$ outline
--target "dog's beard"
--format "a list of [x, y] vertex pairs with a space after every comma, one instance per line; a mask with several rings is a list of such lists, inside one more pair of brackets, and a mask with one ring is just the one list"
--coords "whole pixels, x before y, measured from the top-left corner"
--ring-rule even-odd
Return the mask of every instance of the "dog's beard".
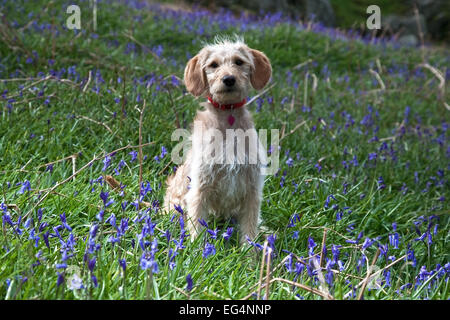
[[245, 90], [242, 90], [242, 88], [236, 87], [231, 88], [225, 87], [221, 87], [216, 90], [212, 92], [211, 93], [212, 99], [220, 104], [228, 104], [237, 103], [241, 101], [246, 97]]

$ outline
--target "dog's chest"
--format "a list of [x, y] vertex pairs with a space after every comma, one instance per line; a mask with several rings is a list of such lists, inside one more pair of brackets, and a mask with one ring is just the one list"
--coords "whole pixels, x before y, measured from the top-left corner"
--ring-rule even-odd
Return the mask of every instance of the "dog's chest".
[[260, 169], [258, 165], [232, 164], [215, 164], [217, 165], [203, 166], [199, 171], [198, 181], [200, 189], [204, 190], [206, 192], [208, 200], [217, 210], [215, 211], [232, 210], [238, 207], [243, 200], [247, 198], [251, 188], [255, 188], [258, 182], [260, 175]]
[[[240, 110], [234, 114], [236, 121], [231, 127], [227, 120], [230, 112], [203, 112], [198, 114], [199, 123], [194, 123], [194, 128], [192, 140], [193, 147], [192, 151], [191, 176], [191, 184], [193, 188], [197, 188], [208, 193], [212, 202], [222, 209], [233, 207], [246, 197], [250, 188], [258, 188], [261, 175], [261, 169], [265, 152], [261, 144], [248, 111]], [[213, 119], [215, 121], [207, 121]]]
[[[224, 134], [222, 143], [207, 143], [208, 139], [204, 140], [202, 144], [202, 150], [194, 151], [193, 172], [193, 178], [194, 186], [206, 191], [216, 206], [221, 209], [228, 208], [233, 208], [245, 198], [251, 188], [255, 188], [259, 181], [261, 169], [261, 159], [258, 158], [258, 148], [249, 148], [249, 142], [245, 145], [240, 145], [238, 139], [227, 137]], [[255, 145], [259, 142], [256, 135]]]

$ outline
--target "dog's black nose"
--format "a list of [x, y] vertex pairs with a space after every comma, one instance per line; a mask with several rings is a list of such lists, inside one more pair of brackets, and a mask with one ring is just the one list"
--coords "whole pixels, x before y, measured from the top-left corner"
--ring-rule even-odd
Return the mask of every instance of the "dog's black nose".
[[222, 80], [223, 82], [226, 86], [231, 87], [235, 84], [236, 80], [234, 76], [230, 75], [224, 76]]

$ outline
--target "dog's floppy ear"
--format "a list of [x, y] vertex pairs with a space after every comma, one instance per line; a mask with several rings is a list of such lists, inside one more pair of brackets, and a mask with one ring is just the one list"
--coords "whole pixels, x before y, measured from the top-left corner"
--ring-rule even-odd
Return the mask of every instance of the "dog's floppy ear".
[[189, 60], [184, 72], [184, 80], [186, 87], [189, 92], [195, 96], [200, 96], [207, 88], [207, 84], [206, 77], [203, 71], [201, 64], [201, 52]]
[[251, 54], [253, 55], [254, 61], [254, 69], [251, 75], [251, 83], [253, 87], [257, 90], [261, 89], [267, 84], [270, 79], [272, 72], [272, 70], [270, 62], [266, 55], [258, 50], [250, 49]]

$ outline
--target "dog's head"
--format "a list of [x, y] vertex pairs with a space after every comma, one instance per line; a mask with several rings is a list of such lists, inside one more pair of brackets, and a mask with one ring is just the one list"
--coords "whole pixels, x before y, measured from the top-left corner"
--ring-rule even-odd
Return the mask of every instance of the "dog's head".
[[218, 40], [213, 44], [205, 46], [200, 52], [189, 61], [185, 69], [184, 76], [184, 80], [188, 91], [195, 96], [208, 95], [215, 101], [221, 104], [229, 104], [236, 103], [243, 100], [247, 96], [251, 86], [257, 90], [262, 89], [268, 82], [271, 76], [271, 65], [269, 60], [264, 53], [250, 48], [241, 40], [232, 41], [228, 40]]

